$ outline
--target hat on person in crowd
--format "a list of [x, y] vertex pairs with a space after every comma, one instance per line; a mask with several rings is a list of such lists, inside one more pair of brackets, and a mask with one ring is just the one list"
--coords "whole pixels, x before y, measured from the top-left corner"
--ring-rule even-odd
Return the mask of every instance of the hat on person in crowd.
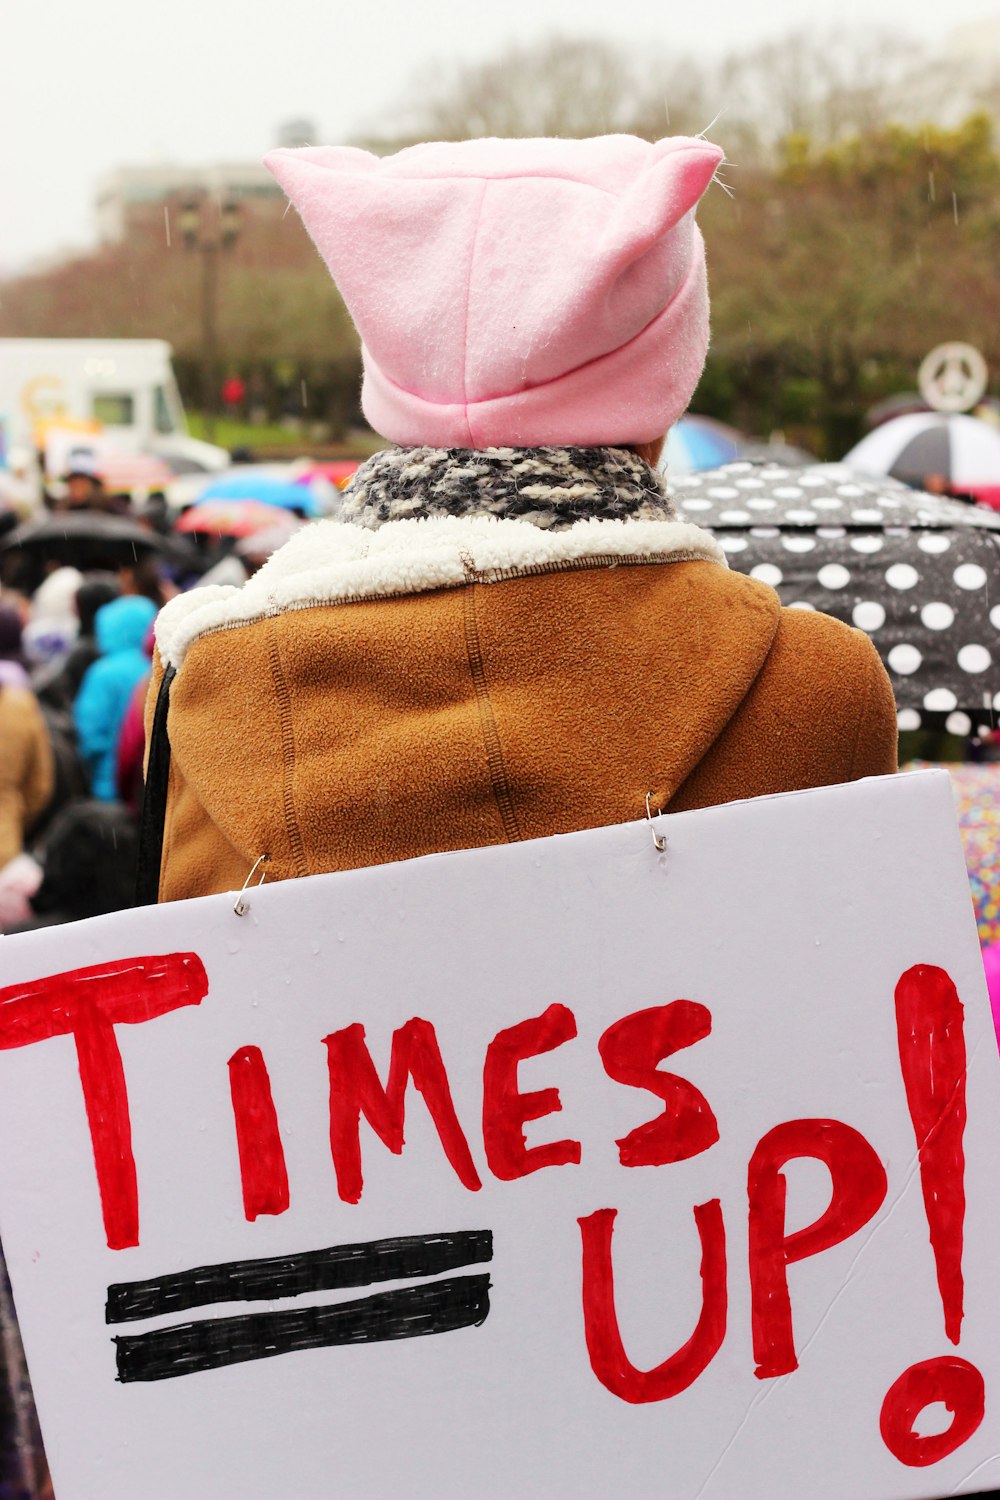
[[23, 642], [25, 654], [33, 666], [41, 666], [67, 653], [79, 634], [79, 621], [75, 607], [76, 596], [83, 581], [83, 574], [74, 567], [64, 566], [54, 570], [41, 584], [32, 597], [31, 618], [24, 630]]
[[466, 448], [643, 443], [659, 438], [687, 407], [703, 366], [708, 340], [708, 306], [704, 246], [693, 211], [724, 157], [721, 149], [700, 138], [674, 137], [654, 143], [621, 134], [590, 139], [485, 140], [417, 145], [382, 159], [355, 147], [278, 149], [264, 161], [286, 191], [332, 273], [361, 335], [364, 366], [363, 408], [374, 428], [399, 445]]
[[62, 477], [63, 483], [75, 478], [88, 478], [96, 485], [102, 484], [101, 477], [98, 469], [96, 457], [91, 449], [85, 448], [72, 448], [69, 453], [67, 460], [67, 465]]
[[78, 592], [84, 581], [84, 574], [73, 566], [60, 566], [47, 576], [34, 592], [31, 602], [31, 619], [62, 617], [66, 615], [75, 616], [75, 604]]
[[125, 595], [114, 599], [97, 609], [94, 619], [94, 630], [99, 651], [106, 656], [122, 652], [144, 652], [148, 635], [158, 609], [153, 601], [141, 595]]

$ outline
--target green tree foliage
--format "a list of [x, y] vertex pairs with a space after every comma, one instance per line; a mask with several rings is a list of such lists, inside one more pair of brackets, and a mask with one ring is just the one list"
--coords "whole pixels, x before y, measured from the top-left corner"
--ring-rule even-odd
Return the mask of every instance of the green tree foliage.
[[[738, 190], [732, 203], [710, 194], [701, 215], [712, 273], [714, 341], [711, 362], [729, 366], [730, 416], [808, 429], [803, 436], [834, 457], [859, 435], [864, 410], [877, 396], [914, 382], [915, 369], [930, 347], [949, 338], [976, 343], [994, 368], [1000, 363], [1000, 326], [996, 318], [993, 268], [998, 240], [997, 191], [1000, 169], [992, 119], [979, 112], [954, 127], [882, 125], [820, 145], [800, 131], [783, 141], [776, 169], [733, 173]], [[813, 408], [803, 415], [799, 398], [803, 381], [815, 383]]]

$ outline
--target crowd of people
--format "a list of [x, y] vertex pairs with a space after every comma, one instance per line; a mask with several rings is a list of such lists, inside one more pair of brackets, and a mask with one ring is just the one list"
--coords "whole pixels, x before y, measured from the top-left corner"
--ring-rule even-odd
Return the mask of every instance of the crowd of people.
[[[148, 554], [109, 570], [48, 563], [35, 587], [25, 586], [32, 574], [13, 573], [20, 585], [0, 589], [0, 932], [16, 932], [120, 909], [132, 903], [138, 814], [142, 794], [143, 710], [153, 644], [152, 621], [176, 584]], [[106, 493], [96, 474], [83, 467], [67, 473], [49, 505], [54, 513], [126, 514], [131, 505], [130, 497]]]

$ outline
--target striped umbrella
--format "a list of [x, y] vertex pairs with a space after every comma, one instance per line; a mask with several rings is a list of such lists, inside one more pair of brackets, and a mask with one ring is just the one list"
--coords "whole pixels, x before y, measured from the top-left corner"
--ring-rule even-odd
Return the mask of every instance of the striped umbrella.
[[362, 462], [359, 458], [349, 460], [330, 460], [314, 461], [295, 475], [294, 482], [300, 485], [308, 485], [318, 480], [325, 481], [342, 491], [353, 477]]
[[981, 501], [1000, 509], [1000, 429], [993, 422], [962, 414], [929, 411], [906, 414], [884, 422], [857, 444], [842, 460], [847, 467], [870, 475], [889, 475], [910, 484], [925, 486], [938, 480], [954, 493], [971, 494]]
[[115, 493], [130, 492], [136, 490], [165, 490], [174, 477], [171, 468], [160, 458], [149, 454], [119, 450], [99, 456], [95, 466], [95, 470], [108, 490]]
[[245, 537], [273, 526], [277, 517], [288, 514], [258, 500], [234, 499], [208, 499], [193, 505], [182, 514], [175, 524], [175, 530], [179, 533], [240, 537]]

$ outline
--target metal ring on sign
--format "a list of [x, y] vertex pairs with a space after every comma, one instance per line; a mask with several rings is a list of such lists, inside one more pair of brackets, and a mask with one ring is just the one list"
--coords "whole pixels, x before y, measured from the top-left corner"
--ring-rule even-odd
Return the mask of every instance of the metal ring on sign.
[[[258, 857], [248, 875], [234, 905], [234, 911], [236, 915], [242, 917], [249, 910], [249, 903], [245, 898], [245, 894], [259, 866], [269, 861], [269, 854], [263, 854]], [[262, 885], [266, 877], [266, 870], [262, 870], [256, 886]]]
[[654, 814], [651, 808], [650, 801], [652, 793], [647, 791], [645, 798], [646, 814], [650, 827], [654, 847], [657, 852], [662, 852], [667, 848], [667, 836], [657, 834], [654, 824], [654, 817], [660, 816], [659, 812]]

